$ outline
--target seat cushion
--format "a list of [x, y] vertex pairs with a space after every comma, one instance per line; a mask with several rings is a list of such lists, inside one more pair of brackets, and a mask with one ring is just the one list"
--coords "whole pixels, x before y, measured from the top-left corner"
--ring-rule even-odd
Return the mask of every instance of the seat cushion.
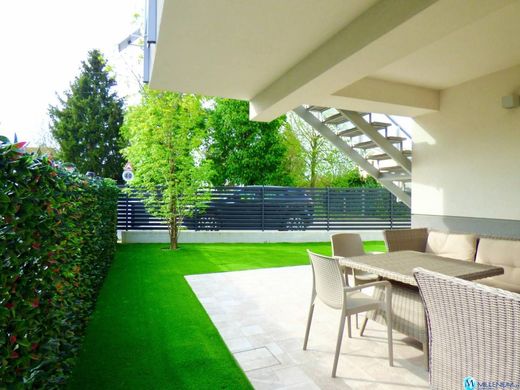
[[480, 263], [503, 267], [505, 274], [480, 280], [478, 281], [483, 284], [515, 292], [520, 293], [520, 241], [512, 240], [506, 240], [486, 238], [481, 238], [479, 244], [476, 259], [476, 261]]
[[473, 261], [475, 257], [477, 245], [477, 236], [473, 234], [458, 234], [433, 231], [429, 231], [426, 248], [426, 253], [431, 253], [440, 256], [462, 260]]

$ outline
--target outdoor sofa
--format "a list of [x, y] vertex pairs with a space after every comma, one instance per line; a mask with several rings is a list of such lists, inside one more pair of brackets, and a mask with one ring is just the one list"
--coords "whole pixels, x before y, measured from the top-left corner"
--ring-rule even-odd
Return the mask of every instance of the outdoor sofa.
[[503, 238], [480, 236], [474, 234], [443, 232], [421, 228], [393, 230], [384, 231], [384, 238], [388, 251], [413, 250], [463, 260], [498, 266], [504, 268], [504, 274], [479, 280], [479, 283], [513, 292], [520, 293], [520, 239]]

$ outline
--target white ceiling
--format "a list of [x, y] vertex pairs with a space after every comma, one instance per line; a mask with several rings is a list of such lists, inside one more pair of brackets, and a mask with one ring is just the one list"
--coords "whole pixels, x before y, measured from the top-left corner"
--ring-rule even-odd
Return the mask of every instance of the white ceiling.
[[[520, 0], [229, 0], [165, 0], [161, 19], [150, 84], [152, 88], [250, 100], [252, 118], [269, 121], [301, 104], [333, 104], [345, 109], [374, 110], [370, 102], [384, 103], [391, 114], [418, 115], [438, 109], [438, 91], [510, 67], [520, 64]], [[371, 80], [371, 92], [352, 94], [353, 88], [361, 80]], [[378, 79], [385, 85], [385, 96], [381, 96], [381, 88], [374, 87]]]
[[508, 68], [520, 64], [520, 0], [497, 11], [444, 37], [437, 41], [373, 73], [370, 77], [418, 86], [442, 90], [496, 71]]
[[245, 99], [250, 99], [293, 66], [378, 0], [176, 0], [164, 2], [151, 87]]

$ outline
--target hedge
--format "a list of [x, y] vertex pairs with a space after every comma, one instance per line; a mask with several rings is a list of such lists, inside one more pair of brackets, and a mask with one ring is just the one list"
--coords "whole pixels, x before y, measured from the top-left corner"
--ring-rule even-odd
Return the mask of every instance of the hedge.
[[97, 293], [114, 255], [116, 246], [117, 206], [118, 189], [113, 181], [106, 179], [90, 179], [78, 173], [69, 171], [45, 156], [25, 153], [21, 144], [12, 144], [4, 137], [0, 137], [0, 323], [2, 331], [0, 338], [0, 388], [59, 388], [69, 375], [79, 348], [86, 323], [93, 309]]

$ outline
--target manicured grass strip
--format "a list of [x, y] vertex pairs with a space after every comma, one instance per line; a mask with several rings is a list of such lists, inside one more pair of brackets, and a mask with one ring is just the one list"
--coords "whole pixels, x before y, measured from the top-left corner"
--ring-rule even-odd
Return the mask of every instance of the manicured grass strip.
[[[247, 389], [252, 388], [246, 377], [233, 358], [204, 310], [184, 278], [185, 275], [216, 272], [308, 264], [306, 249], [330, 256], [330, 243], [307, 243], [285, 244], [183, 244], [178, 251], [164, 250], [165, 244], [135, 244], [119, 245], [115, 260], [109, 272], [98, 298], [96, 309], [89, 324], [77, 365], [69, 384], [70, 389]], [[382, 242], [368, 242], [365, 248], [370, 251], [385, 250]]]

